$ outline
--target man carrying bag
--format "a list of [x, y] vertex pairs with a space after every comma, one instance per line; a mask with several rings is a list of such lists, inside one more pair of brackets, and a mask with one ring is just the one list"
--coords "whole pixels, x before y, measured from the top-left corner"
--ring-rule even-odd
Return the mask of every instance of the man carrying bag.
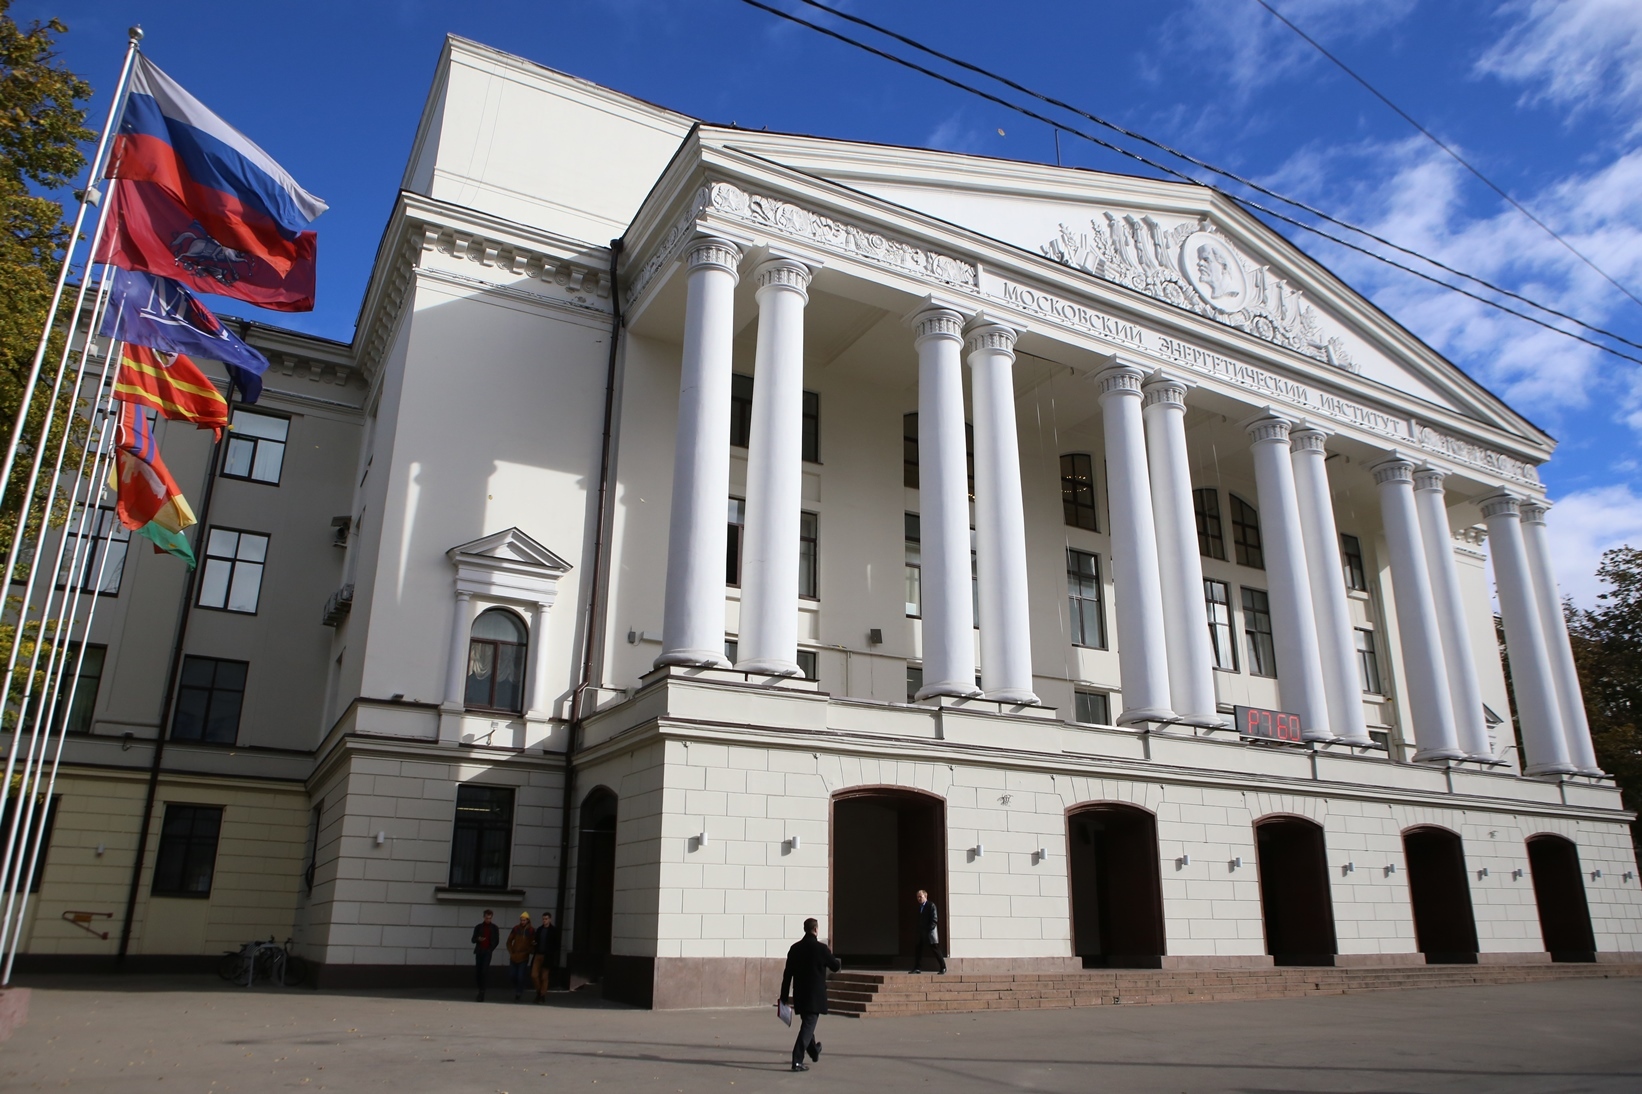
[[799, 1031], [793, 1047], [791, 1070], [797, 1072], [809, 1070], [803, 1059], [807, 1053], [812, 1062], [818, 1061], [823, 1045], [814, 1037], [819, 1016], [828, 1013], [826, 981], [827, 974], [841, 969], [841, 962], [817, 936], [818, 921], [812, 917], [804, 921], [805, 936], [789, 949], [777, 1006], [787, 1006], [800, 1017]]

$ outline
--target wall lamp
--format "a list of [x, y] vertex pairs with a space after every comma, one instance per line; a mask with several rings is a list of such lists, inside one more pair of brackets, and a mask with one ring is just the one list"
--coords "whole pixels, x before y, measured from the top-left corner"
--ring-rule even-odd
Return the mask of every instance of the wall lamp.
[[1513, 869], [1511, 876], [1511, 880], [1518, 880], [1523, 876], [1524, 872], [1521, 868]]
[[1243, 865], [1243, 859], [1239, 856], [1230, 860], [1229, 865], [1229, 870], [1235, 870], [1241, 868]]
[[796, 851], [800, 849], [801, 843], [800, 836], [794, 835], [787, 841], [791, 851]]
[[1176, 857], [1175, 863], [1178, 870], [1184, 868], [1191, 864], [1189, 853]]

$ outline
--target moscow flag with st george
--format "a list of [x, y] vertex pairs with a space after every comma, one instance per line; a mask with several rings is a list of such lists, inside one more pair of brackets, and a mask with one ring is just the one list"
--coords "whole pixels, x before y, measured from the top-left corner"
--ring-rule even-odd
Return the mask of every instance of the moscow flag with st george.
[[108, 265], [109, 294], [100, 334], [121, 343], [114, 392], [121, 424], [116, 453], [117, 514], [123, 524], [152, 540], [157, 548], [195, 562], [182, 531], [197, 520], [163, 461], [145, 410], [216, 431], [231, 427], [228, 401], [188, 355], [221, 361], [241, 402], [257, 402], [267, 358], [235, 336], [190, 290], [213, 294], [280, 311], [312, 310], [316, 277], [316, 234], [307, 227], [327, 206], [305, 190], [270, 156], [139, 53], [105, 174], [111, 181], [105, 234], [94, 260]]

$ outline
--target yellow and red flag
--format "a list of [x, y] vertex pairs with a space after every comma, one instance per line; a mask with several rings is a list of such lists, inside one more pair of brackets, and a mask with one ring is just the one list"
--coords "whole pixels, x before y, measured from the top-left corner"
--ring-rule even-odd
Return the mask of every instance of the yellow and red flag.
[[116, 513], [123, 526], [139, 531], [151, 522], [170, 532], [176, 533], [196, 523], [197, 519], [162, 460], [146, 412], [135, 403], [121, 402], [120, 434], [116, 450], [115, 487], [117, 495]]
[[121, 360], [114, 387], [114, 396], [123, 401], [152, 408], [167, 419], [191, 421], [201, 428], [211, 428], [220, 440], [221, 429], [228, 424], [228, 406], [224, 397], [187, 355], [165, 353], [147, 347], [122, 343]]

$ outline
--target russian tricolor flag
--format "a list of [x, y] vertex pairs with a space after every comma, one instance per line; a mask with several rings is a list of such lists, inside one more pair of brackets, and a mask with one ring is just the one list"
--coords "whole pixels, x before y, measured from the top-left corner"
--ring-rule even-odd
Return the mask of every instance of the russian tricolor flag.
[[215, 244], [268, 263], [285, 278], [299, 262], [314, 263], [314, 248], [308, 225], [327, 209], [326, 203], [303, 189], [271, 156], [195, 98], [144, 56], [139, 55], [131, 80], [131, 88], [107, 172], [108, 177], [139, 180], [159, 186], [198, 220]]

